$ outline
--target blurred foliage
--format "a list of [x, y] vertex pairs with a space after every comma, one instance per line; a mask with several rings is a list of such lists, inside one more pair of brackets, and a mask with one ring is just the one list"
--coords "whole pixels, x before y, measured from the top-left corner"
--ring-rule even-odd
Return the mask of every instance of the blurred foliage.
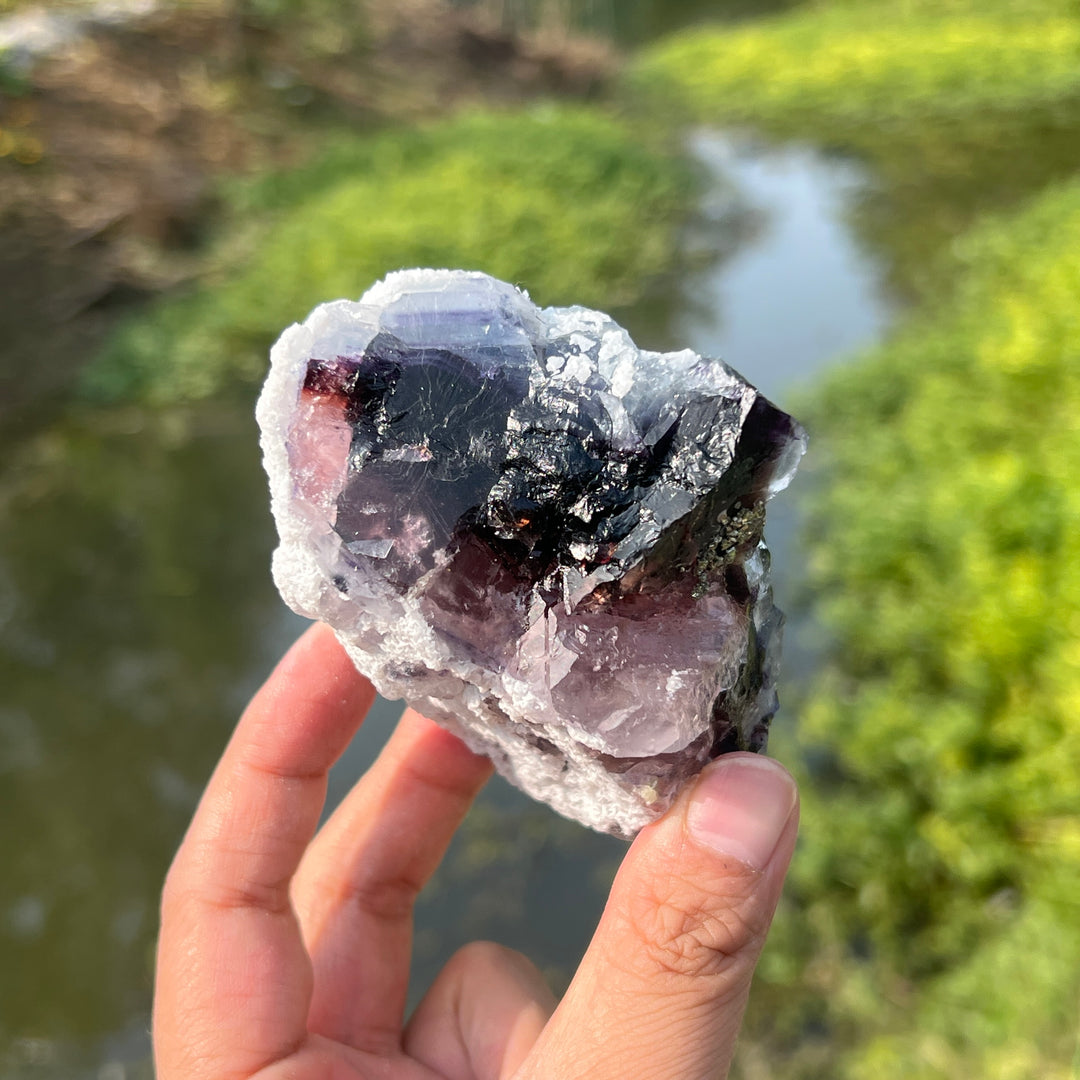
[[550, 106], [517, 113], [476, 112], [433, 126], [338, 142], [314, 165], [229, 189], [229, 203], [236, 220], [261, 224], [235, 231], [219, 250], [216, 269], [193, 294], [159, 306], [121, 328], [91, 369], [84, 385], [89, 395], [104, 399], [137, 398], [163, 402], [206, 397], [235, 379], [256, 381], [265, 371], [267, 349], [281, 329], [327, 298], [358, 295], [389, 270], [412, 266], [458, 266], [481, 269], [526, 287], [538, 303], [579, 303], [609, 306], [634, 300], [650, 281], [674, 268], [678, 228], [692, 203], [693, 177], [683, 160], [644, 144], [637, 133], [598, 111]]
[[237, 23], [250, 27], [286, 33], [294, 47], [307, 56], [330, 58], [365, 47], [370, 41], [367, 17], [369, 7], [374, 6], [370, 0], [215, 0], [218, 6], [232, 16]]
[[617, 0], [463, 0], [452, 0], [454, 6], [478, 10], [510, 27], [553, 27], [570, 32], [584, 32], [611, 39], [623, 45], [633, 45], [649, 41], [678, 27], [704, 20], [739, 20], [794, 6], [804, 0]]
[[14, 98], [23, 97], [29, 92], [30, 86], [26, 76], [19, 66], [13, 63], [7, 50], [0, 48], [0, 97]]
[[810, 503], [814, 613], [831, 636], [826, 663], [801, 711], [802, 755], [809, 764], [802, 848], [793, 879], [793, 908], [763, 974], [795, 1020], [792, 986], [812, 990], [801, 1022], [820, 1024], [834, 1056], [830, 1075], [857, 1077], [1067, 1077], [1077, 1036], [1080, 953], [1076, 884], [1080, 877], [1080, 819], [1075, 791], [1080, 760], [1080, 365], [1080, 184], [1051, 190], [1015, 220], [990, 221], [957, 243], [954, 256], [955, 291], [879, 351], [834, 373], [807, 408], [817, 480]]
[[[1080, 185], [1067, 180], [1080, 172], [1080, 6], [1060, 0], [991, 3], [829, 3], [737, 30], [712, 29], [678, 35], [645, 54], [629, 75], [633, 90], [699, 120], [750, 125], [778, 137], [806, 139], [859, 157], [871, 166], [871, 188], [855, 211], [855, 225], [890, 263], [897, 285], [923, 302], [895, 341], [836, 372], [803, 408], [812, 430], [810, 612], [829, 636], [823, 668], [802, 705], [798, 745], [786, 748], [805, 763], [803, 843], [782, 917], [761, 969], [743, 1060], [787, 1076], [1064, 1078], [1074, 1074], [1080, 993], [1080, 823], [1075, 790], [1080, 761], [1080, 413]], [[985, 212], [1021, 204], [1015, 216]]]
[[1077, 1033], [1080, 955], [1076, 884], [1080, 877], [1080, 826], [1075, 787], [1080, 768], [1080, 298], [1080, 184], [1050, 191], [1014, 221], [990, 221], [956, 244], [954, 294], [878, 352], [833, 374], [809, 408], [818, 478], [810, 513], [815, 552], [809, 571], [817, 616], [832, 636], [827, 662], [802, 711], [803, 751], [816, 766], [807, 792], [805, 840], [794, 881], [802, 952], [827, 987], [821, 999], [826, 1018], [855, 1009], [860, 1033], [845, 1074], [854, 1077], [1067, 1076]]
[[852, 211], [858, 232], [886, 259], [892, 283], [904, 298], [932, 296], [947, 282], [949, 242], [984, 214], [1013, 206], [1048, 184], [1080, 170], [1080, 7], [1072, 0], [909, 1], [887, 5], [862, 2], [818, 4], [781, 19], [764, 20], [735, 31], [717, 27], [677, 34], [642, 54], [629, 71], [626, 87], [655, 114], [660, 102], [674, 118], [748, 125], [777, 137], [810, 140], [841, 153], [853, 154], [872, 166], [872, 182]]
[[1030, 106], [1080, 93], [1080, 19], [1071, 1], [977, 5], [840, 5], [834, 8], [816, 8], [770, 22], [760, 22], [742, 30], [693, 30], [667, 39], [640, 59], [632, 72], [635, 82], [673, 97], [686, 110], [710, 119], [744, 120], [789, 134], [858, 138], [865, 125], [918, 124], [926, 115], [971, 117], [986, 107]]

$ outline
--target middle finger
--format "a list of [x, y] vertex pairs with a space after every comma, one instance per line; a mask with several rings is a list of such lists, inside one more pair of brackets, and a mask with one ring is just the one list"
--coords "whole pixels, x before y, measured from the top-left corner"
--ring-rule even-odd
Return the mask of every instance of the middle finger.
[[487, 759], [471, 753], [457, 738], [410, 709], [404, 715], [379, 757], [324, 825], [305, 855], [293, 884], [293, 898], [313, 965], [315, 986], [309, 1017], [309, 1030], [369, 1052], [383, 1054], [399, 1051], [408, 983], [414, 899], [439, 863], [457, 827], [493, 768]]

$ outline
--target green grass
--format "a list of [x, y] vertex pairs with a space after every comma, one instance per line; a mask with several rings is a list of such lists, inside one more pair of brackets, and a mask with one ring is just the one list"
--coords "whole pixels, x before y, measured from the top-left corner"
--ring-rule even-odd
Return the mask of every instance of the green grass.
[[677, 256], [677, 231], [693, 204], [694, 179], [684, 160], [642, 141], [638, 133], [596, 110], [551, 106], [523, 112], [478, 112], [424, 128], [340, 141], [318, 161], [302, 169], [230, 188], [228, 196], [236, 226], [219, 245], [213, 271], [189, 295], [159, 304], [119, 329], [88, 372], [83, 393], [100, 400], [134, 399], [162, 403], [204, 398], [234, 383], [261, 379], [267, 349], [280, 330], [326, 299], [357, 296], [390, 270], [414, 265], [478, 268], [525, 287], [538, 303], [581, 303], [607, 307], [632, 301], [656, 278], [672, 270]]
[[911, 124], [930, 112], [937, 117], [973, 117], [990, 104], [994, 109], [1032, 107], [1080, 94], [1080, 19], [1071, 4], [1050, 5], [989, 5], [960, 9], [871, 5], [817, 9], [736, 30], [691, 31], [672, 37], [646, 53], [632, 69], [632, 82], [649, 93], [664, 95], [701, 120], [752, 123], [786, 135], [803, 135], [808, 124], [814, 138], [856, 136], [868, 125]]
[[806, 965], [798, 975], [779, 973], [773, 990], [787, 1004], [809, 969], [817, 980], [812, 1009], [825, 1009], [844, 1077], [1067, 1077], [1075, 1038], [1080, 980], [1080, 933], [1074, 886], [1080, 878], [1080, 822], [1075, 784], [1080, 771], [1080, 406], [1080, 183], [1049, 190], [1018, 217], [987, 222], [956, 245], [956, 292], [874, 353], [834, 372], [806, 408], [813, 439], [810, 585], [816, 614], [833, 643], [800, 714], [801, 745], [821, 765], [806, 785], [803, 844], [792, 887], [799, 911], [785, 931], [786, 947]]

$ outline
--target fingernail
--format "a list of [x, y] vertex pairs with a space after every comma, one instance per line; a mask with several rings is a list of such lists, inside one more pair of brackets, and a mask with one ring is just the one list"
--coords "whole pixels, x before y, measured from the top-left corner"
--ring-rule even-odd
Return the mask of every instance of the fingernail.
[[717, 759], [702, 772], [693, 791], [687, 813], [687, 824], [691, 835], [698, 843], [715, 851], [735, 858], [760, 871], [767, 865], [795, 805], [796, 788], [788, 773], [776, 762], [767, 757], [741, 755]]

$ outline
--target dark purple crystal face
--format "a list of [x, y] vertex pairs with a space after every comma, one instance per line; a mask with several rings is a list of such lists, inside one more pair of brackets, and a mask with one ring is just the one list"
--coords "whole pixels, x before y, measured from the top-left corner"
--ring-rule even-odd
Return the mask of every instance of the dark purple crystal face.
[[[776, 702], [773, 681], [780, 617], [771, 604], [762, 534], [765, 500], [788, 481], [805, 446], [801, 428], [724, 364], [688, 353], [641, 353], [608, 317], [581, 309], [538, 311], [517, 291], [482, 275], [416, 271], [418, 288], [394, 293], [386, 303], [358, 305], [312, 339], [287, 440], [294, 512], [326, 583], [356, 607], [318, 611], [378, 661], [389, 685], [435, 716], [475, 718], [478, 744], [500, 761], [516, 761], [509, 738], [542, 755], [549, 777], [596, 767], [646, 804], [663, 804], [680, 782], [718, 752], [762, 748]], [[506, 771], [532, 790], [515, 763]]]
[[348, 562], [367, 562], [396, 589], [405, 591], [433, 568], [437, 554], [445, 551], [459, 525], [474, 515], [499, 475], [506, 453], [504, 430], [509, 411], [525, 397], [536, 346], [522, 320], [506, 310], [505, 294], [480, 286], [474, 293], [449, 298], [438, 291], [383, 311], [378, 330], [356, 354], [314, 355], [308, 362], [302, 392], [310, 410], [348, 426], [349, 443], [332, 523]]
[[449, 349], [406, 346], [386, 333], [378, 335], [354, 364], [344, 396], [344, 417], [351, 427], [347, 481], [338, 499], [335, 529], [349, 554], [381, 559], [386, 579], [404, 591], [434, 567], [436, 553], [445, 550], [455, 532], [474, 514], [501, 473], [507, 451], [503, 431], [509, 410], [525, 396], [528, 382], [513, 367], [482, 369], [471, 358]]

